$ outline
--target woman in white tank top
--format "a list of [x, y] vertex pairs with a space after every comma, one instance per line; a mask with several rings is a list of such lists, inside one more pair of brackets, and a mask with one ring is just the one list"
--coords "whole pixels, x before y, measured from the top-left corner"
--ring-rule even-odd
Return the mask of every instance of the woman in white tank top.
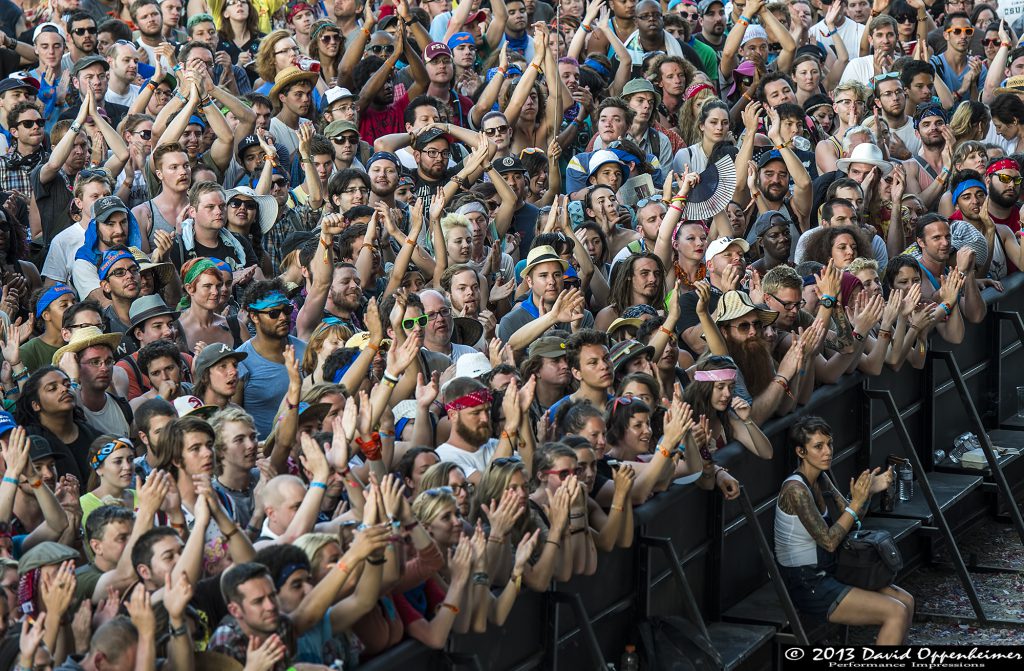
[[[831, 429], [820, 417], [804, 417], [792, 427], [790, 436], [798, 457], [798, 470], [783, 482], [776, 509], [775, 526], [776, 557], [788, 591], [797, 609], [807, 616], [827, 618], [829, 622], [852, 625], [881, 625], [876, 641], [876, 645], [900, 645], [904, 643], [914, 610], [914, 598], [894, 584], [874, 592], [841, 583], [834, 576], [835, 552], [842, 541], [866, 513], [871, 495], [887, 488], [891, 482], [893, 472], [864, 471], [855, 481], [851, 480], [851, 502], [845, 499], [825, 472], [830, 469], [833, 452]], [[842, 515], [832, 524], [824, 497], [826, 491], [832, 497], [837, 509], [843, 508]]]

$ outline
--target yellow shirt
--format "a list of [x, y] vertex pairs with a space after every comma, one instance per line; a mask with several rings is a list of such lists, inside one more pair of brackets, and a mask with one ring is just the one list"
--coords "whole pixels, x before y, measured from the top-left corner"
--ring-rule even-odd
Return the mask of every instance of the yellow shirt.
[[[272, 17], [276, 12], [288, 3], [284, 0], [251, 0], [251, 11], [256, 11], [258, 16], [258, 30], [262, 33], [266, 34], [271, 32], [273, 28], [272, 23]], [[216, 27], [219, 31], [221, 29], [222, 15], [225, 3], [225, 0], [208, 0], [208, 5]]]

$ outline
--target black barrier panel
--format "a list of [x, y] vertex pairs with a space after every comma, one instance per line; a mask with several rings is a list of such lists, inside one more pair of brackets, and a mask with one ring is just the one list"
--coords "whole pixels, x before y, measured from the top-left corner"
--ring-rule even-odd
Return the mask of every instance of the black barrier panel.
[[[906, 365], [897, 373], [886, 367], [880, 376], [868, 379], [856, 373], [815, 391], [809, 404], [788, 417], [772, 419], [763, 428], [776, 450], [771, 462], [759, 460], [737, 445], [729, 445], [715, 457], [743, 483], [757, 511], [762, 528], [771, 541], [775, 497], [782, 481], [796, 462], [785, 437], [795, 418], [809, 413], [824, 417], [834, 428], [837, 450], [832, 469], [842, 489], [852, 474], [869, 465], [880, 465], [888, 454], [903, 454], [903, 447], [883, 404], [867, 400], [862, 385], [891, 392], [922, 462], [930, 466], [932, 449], [950, 450], [954, 436], [973, 429], [943, 361], [930, 358], [923, 372]], [[637, 535], [670, 538], [704, 615], [726, 610], [766, 583], [767, 576], [751, 532], [736, 503], [725, 503], [718, 518], [718, 497], [691, 486], [676, 485], [635, 510]], [[605, 660], [617, 662], [647, 604], [653, 614], [684, 614], [681, 595], [662, 554], [634, 546], [600, 558], [596, 575], [576, 578], [557, 587], [560, 591], [580, 595]], [[454, 636], [448, 648], [458, 654], [456, 668], [505, 669], [595, 669], [577, 618], [565, 602], [556, 607], [549, 596], [524, 591], [505, 625], [481, 635]], [[968, 325], [964, 344], [952, 347], [934, 338], [934, 345], [953, 351], [977, 409], [989, 431], [1017, 413], [1017, 386], [1024, 386], [1024, 349], [1012, 324], [994, 313], [1024, 310], [1024, 276], [1018, 275], [1004, 283], [1005, 292], [985, 291], [990, 313], [982, 324]], [[452, 668], [442, 654], [405, 642], [398, 648], [360, 667], [368, 670]], [[990, 502], [980, 488], [965, 496], [962, 504], [950, 512], [948, 520], [953, 531], [969, 526]], [[926, 545], [910, 536], [900, 547], [910, 550]], [[718, 542], [725, 554], [719, 563]]]

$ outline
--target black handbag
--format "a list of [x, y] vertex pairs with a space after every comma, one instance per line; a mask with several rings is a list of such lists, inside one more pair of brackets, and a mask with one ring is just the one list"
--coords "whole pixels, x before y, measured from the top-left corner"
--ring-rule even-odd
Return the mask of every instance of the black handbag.
[[866, 590], [875, 591], [892, 584], [903, 566], [903, 560], [895, 541], [889, 532], [881, 530], [854, 530], [847, 535], [838, 549], [837, 561], [834, 576], [839, 582]]

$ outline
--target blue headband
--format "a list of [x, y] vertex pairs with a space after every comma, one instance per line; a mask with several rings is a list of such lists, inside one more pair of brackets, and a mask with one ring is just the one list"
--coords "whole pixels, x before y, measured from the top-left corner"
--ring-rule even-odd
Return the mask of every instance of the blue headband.
[[249, 309], [258, 311], [265, 310], [276, 307], [289, 304], [288, 298], [282, 293], [276, 290], [260, 300], [248, 305]]
[[587, 58], [582, 65], [591, 69], [597, 72], [601, 75], [606, 78], [610, 77], [610, 72], [604, 65], [592, 58]]
[[65, 284], [58, 282], [47, 290], [38, 300], [35, 315], [37, 319], [41, 319], [43, 313], [51, 304], [62, 296], [67, 295], [75, 295], [74, 290]]
[[123, 250], [113, 250], [105, 253], [98, 269], [98, 279], [105, 280], [113, 266], [121, 260], [128, 259], [132, 261], [138, 267], [138, 263], [130, 252]]
[[309, 570], [309, 565], [302, 563], [289, 563], [283, 567], [275, 582], [275, 585], [277, 589], [281, 588], [293, 573], [299, 570]]
[[983, 183], [975, 179], [967, 179], [956, 186], [952, 195], [954, 205], [962, 193], [968, 189], [973, 188], [980, 188], [983, 193], [987, 194], [987, 189]]

